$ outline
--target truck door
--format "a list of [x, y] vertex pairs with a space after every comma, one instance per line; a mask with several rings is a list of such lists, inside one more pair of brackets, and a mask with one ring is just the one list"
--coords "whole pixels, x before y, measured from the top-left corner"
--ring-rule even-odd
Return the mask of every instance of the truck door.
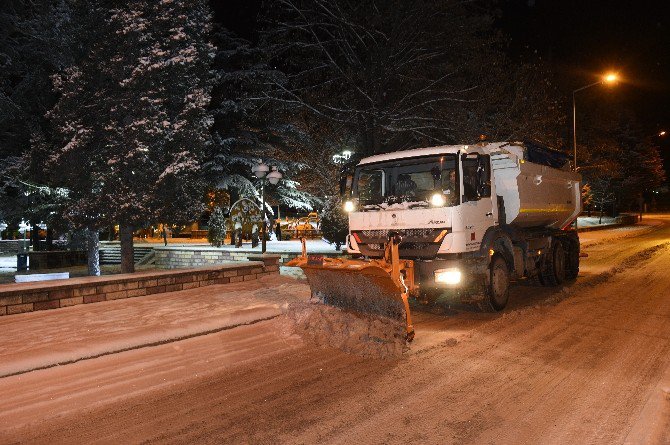
[[496, 217], [491, 197], [491, 179], [490, 156], [477, 154], [462, 154], [461, 158], [462, 178], [461, 211], [465, 236], [465, 243], [466, 251], [471, 251], [479, 249], [487, 229], [493, 225]]

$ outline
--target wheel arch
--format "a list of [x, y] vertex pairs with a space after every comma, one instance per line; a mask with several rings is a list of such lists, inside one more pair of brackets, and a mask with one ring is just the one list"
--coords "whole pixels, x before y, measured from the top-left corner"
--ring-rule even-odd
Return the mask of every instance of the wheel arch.
[[491, 227], [486, 232], [483, 239], [480, 250], [480, 254], [483, 256], [485, 255], [489, 257], [489, 265], [492, 260], [491, 250], [493, 250], [494, 254], [499, 254], [504, 260], [510, 272], [515, 271], [513, 243], [510, 236], [498, 227]]

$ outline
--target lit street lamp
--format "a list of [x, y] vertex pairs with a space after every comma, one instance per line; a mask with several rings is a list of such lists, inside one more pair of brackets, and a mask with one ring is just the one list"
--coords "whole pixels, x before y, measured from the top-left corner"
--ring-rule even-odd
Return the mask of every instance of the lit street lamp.
[[349, 150], [345, 150], [341, 152], [343, 153], [332, 155], [332, 159], [334, 163], [339, 164], [344, 163], [350, 159], [353, 153]]
[[662, 137], [666, 135], [666, 131], [660, 131], [659, 134], [660, 137]]
[[573, 116], [573, 151], [574, 149], [573, 158], [573, 167], [576, 172], [577, 168], [577, 148], [576, 125], [576, 106], [575, 95], [576, 93], [591, 87], [602, 84], [607, 84], [612, 85], [616, 83], [619, 79], [618, 74], [614, 73], [609, 73], [604, 76], [598, 81], [587, 85], [577, 89], [572, 92]]
[[252, 168], [252, 172], [257, 178], [261, 179], [261, 184], [262, 188], [261, 192], [262, 196], [262, 222], [261, 226], [262, 248], [262, 253], [266, 253], [266, 215], [265, 192], [265, 185], [266, 179], [273, 185], [277, 185], [283, 176], [276, 167], [272, 167], [272, 172], [267, 165], [262, 162], [260, 162]]

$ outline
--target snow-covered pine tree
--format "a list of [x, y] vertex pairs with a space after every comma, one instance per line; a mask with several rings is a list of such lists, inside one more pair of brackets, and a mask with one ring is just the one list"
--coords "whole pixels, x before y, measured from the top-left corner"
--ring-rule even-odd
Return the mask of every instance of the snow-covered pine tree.
[[348, 232], [348, 217], [343, 208], [343, 204], [339, 194], [326, 201], [321, 218], [321, 229], [323, 238], [331, 244], [335, 244], [336, 250], [340, 250], [341, 246], [345, 243]]
[[226, 234], [226, 219], [223, 210], [219, 207], [215, 207], [211, 214], [209, 221], [208, 240], [211, 245], [217, 247], [221, 247], [224, 242]]
[[4, 0], [0, 6], [0, 212], [9, 224], [16, 223], [23, 218], [47, 222], [51, 228], [58, 221], [49, 219], [54, 203], [42, 189], [32, 188], [26, 184], [44, 184], [45, 157], [41, 153], [27, 150], [32, 146], [31, 139], [36, 133], [42, 138], [46, 120], [44, 115], [53, 105], [57, 98], [53, 91], [50, 77], [66, 62], [67, 56], [59, 44], [59, 37], [63, 27], [69, 19], [69, 6], [67, 0]]
[[265, 188], [268, 201], [300, 210], [310, 210], [320, 201], [310, 194], [298, 189], [299, 184], [294, 177], [306, 166], [296, 160], [296, 147], [309, 145], [307, 132], [302, 129], [296, 117], [270, 100], [267, 90], [285, 82], [283, 73], [270, 66], [265, 49], [237, 36], [225, 28], [216, 32], [214, 41], [218, 51], [215, 60], [216, 79], [212, 95], [212, 111], [214, 119], [213, 142], [206, 166], [209, 181], [215, 186], [230, 191], [234, 201], [239, 197], [246, 197], [260, 202], [259, 184], [250, 171], [261, 158], [265, 163], [279, 167], [285, 179], [277, 186]]
[[76, 2], [74, 40], [84, 48], [83, 57], [53, 80], [61, 97], [49, 115], [61, 139], [50, 159], [55, 178], [70, 190], [67, 218], [80, 226], [96, 227], [117, 222], [120, 226], [122, 251], [122, 271], [133, 271], [132, 229], [137, 225], [161, 221], [179, 222], [195, 218], [202, 209], [200, 172], [203, 154], [210, 137], [211, 120], [206, 110], [210, 99], [210, 66], [214, 53], [208, 38], [211, 17], [207, 0], [135, 0], [126, 2]]

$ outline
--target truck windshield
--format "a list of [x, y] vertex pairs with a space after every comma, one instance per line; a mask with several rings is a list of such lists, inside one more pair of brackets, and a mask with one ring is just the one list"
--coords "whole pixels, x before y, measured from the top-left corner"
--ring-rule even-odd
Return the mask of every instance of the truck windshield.
[[352, 196], [358, 198], [360, 206], [400, 203], [430, 202], [431, 197], [437, 192], [443, 194], [447, 206], [456, 205], [459, 197], [456, 154], [397, 160], [372, 164], [368, 164], [357, 167], [354, 177]]

